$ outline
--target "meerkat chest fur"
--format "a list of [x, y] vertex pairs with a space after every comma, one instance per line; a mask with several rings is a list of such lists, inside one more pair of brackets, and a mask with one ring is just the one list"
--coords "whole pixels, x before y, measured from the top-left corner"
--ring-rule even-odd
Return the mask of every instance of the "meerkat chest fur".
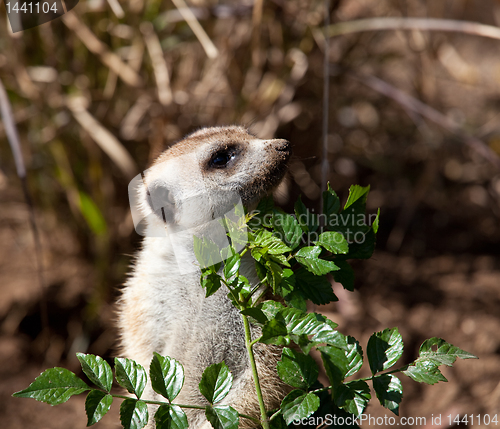
[[[142, 185], [136, 190], [146, 225], [143, 245], [137, 256], [130, 278], [125, 285], [119, 305], [119, 327], [123, 354], [148, 368], [154, 352], [175, 358], [184, 365], [185, 383], [177, 402], [203, 406], [204, 400], [197, 388], [203, 371], [208, 365], [224, 361], [234, 375], [233, 391], [224, 399], [241, 413], [255, 416], [259, 415], [244, 339], [244, 329], [240, 314], [227, 297], [227, 291], [222, 289], [207, 299], [200, 283], [200, 270], [193, 248], [193, 236], [208, 237], [222, 248], [227, 237], [218, 220], [240, 204], [250, 210], [282, 180], [291, 151], [288, 141], [278, 139], [266, 140], [258, 139], [240, 127], [220, 127], [203, 129], [188, 136], [164, 152], [142, 176]], [[265, 400], [269, 407], [277, 406], [283, 391], [274, 369], [280, 350], [257, 347], [256, 354]], [[258, 282], [252, 258], [244, 256], [240, 272], [254, 284]], [[200, 427], [207, 424], [200, 410], [189, 410], [188, 415], [190, 427]], [[155, 394], [149, 386], [147, 393]]]

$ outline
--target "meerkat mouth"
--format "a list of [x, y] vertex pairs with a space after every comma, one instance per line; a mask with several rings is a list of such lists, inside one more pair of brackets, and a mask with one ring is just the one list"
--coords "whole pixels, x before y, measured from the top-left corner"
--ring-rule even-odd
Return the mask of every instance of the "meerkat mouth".
[[252, 182], [247, 184], [244, 188], [240, 190], [240, 196], [243, 203], [247, 208], [257, 203], [261, 198], [270, 193], [280, 184], [288, 168], [288, 162], [292, 154], [291, 145], [287, 140], [281, 139], [269, 140], [270, 147], [267, 149], [268, 153], [272, 151], [272, 155], [269, 160], [265, 163], [265, 173], [257, 176]]

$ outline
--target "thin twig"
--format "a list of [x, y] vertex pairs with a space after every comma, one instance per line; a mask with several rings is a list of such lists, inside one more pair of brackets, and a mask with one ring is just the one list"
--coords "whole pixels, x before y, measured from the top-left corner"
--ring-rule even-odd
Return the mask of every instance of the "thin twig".
[[160, 42], [157, 35], [154, 30], [153, 25], [149, 22], [143, 22], [140, 27], [140, 29], [143, 34], [146, 45], [152, 64], [155, 76], [158, 92], [158, 99], [162, 105], [167, 106], [171, 104], [173, 99], [170, 83], [168, 68], [164, 57]]
[[255, 0], [254, 2], [252, 14], [252, 63], [254, 67], [258, 67], [260, 62], [259, 58], [260, 56], [260, 39], [261, 33], [260, 31], [262, 18], [263, 4], [263, 0]]
[[326, 30], [326, 36], [331, 37], [359, 32], [387, 30], [411, 30], [434, 31], [456, 32], [496, 39], [500, 40], [500, 28], [475, 22], [443, 19], [421, 18], [387, 17], [381, 17], [379, 18], [370, 18], [337, 23], [330, 25]]
[[[329, 109], [329, 83], [330, 79], [329, 66], [329, 39], [325, 38], [323, 66], [324, 77], [323, 78], [323, 112], [322, 135], [322, 170], [321, 190], [320, 207], [323, 207], [323, 192], [326, 191], [326, 183], [328, 179], [329, 167], [327, 147], [328, 137]], [[325, 0], [325, 16], [324, 21], [326, 29], [330, 24], [330, 0]]]
[[404, 108], [415, 112], [440, 126], [460, 138], [471, 148], [487, 160], [498, 169], [500, 169], [500, 157], [485, 143], [476, 137], [466, 134], [459, 125], [443, 114], [430, 106], [398, 89], [386, 82], [373, 76], [363, 76], [352, 71], [348, 76], [362, 83], [376, 91], [392, 99], [398, 103]]
[[72, 30], [87, 48], [91, 52], [98, 56], [103, 63], [112, 70], [127, 84], [134, 87], [140, 87], [143, 83], [141, 77], [129, 65], [122, 61], [120, 57], [114, 53], [110, 51], [106, 45], [96, 37], [94, 33], [84, 24], [79, 19], [72, 11], [62, 16], [63, 23], [71, 30]]
[[69, 99], [66, 104], [79, 124], [87, 131], [92, 138], [101, 148], [117, 165], [122, 171], [126, 177], [130, 178], [136, 175], [138, 170], [136, 163], [129, 153], [113, 134], [109, 131], [86, 110], [83, 100], [76, 98], [74, 99]]
[[210, 39], [205, 31], [194, 14], [185, 2], [184, 0], [172, 0], [174, 4], [197, 38], [204, 49], [208, 57], [212, 59], [216, 58], [218, 55], [218, 50]]

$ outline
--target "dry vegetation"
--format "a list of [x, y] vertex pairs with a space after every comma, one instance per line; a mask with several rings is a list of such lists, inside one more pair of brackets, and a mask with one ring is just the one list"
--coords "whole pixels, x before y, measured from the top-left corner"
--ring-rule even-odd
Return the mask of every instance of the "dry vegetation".
[[[85, 427], [83, 397], [56, 408], [30, 401], [10, 398], [11, 393], [25, 387], [45, 367], [58, 365], [77, 370], [76, 350], [111, 357], [114, 353], [113, 304], [138, 241], [128, 209], [127, 183], [165, 147], [197, 127], [233, 123], [248, 125], [260, 137], [276, 135], [294, 143], [294, 157], [288, 178], [275, 197], [286, 209], [300, 192], [308, 205], [317, 206], [321, 187], [324, 35], [324, 0], [281, 0], [253, 1], [190, 0], [191, 14], [182, 9], [184, 1], [82, 0], [73, 12], [39, 27], [12, 35], [4, 24], [0, 29], [0, 78], [8, 93], [19, 134], [41, 239], [43, 267], [43, 289], [39, 284], [29, 216], [2, 122], [0, 126], [0, 292], [0, 418], [8, 428]], [[330, 83], [327, 148], [328, 179], [343, 197], [350, 183], [371, 184], [370, 210], [382, 207], [378, 249], [372, 260], [356, 264], [358, 292], [342, 294], [338, 305], [320, 309], [339, 323], [342, 331], [365, 341], [376, 330], [399, 325], [406, 343], [406, 358], [413, 356], [422, 339], [437, 335], [481, 357], [479, 361], [460, 362], [445, 374], [451, 382], [427, 387], [406, 383], [401, 415], [416, 416], [481, 413], [500, 414], [500, 168], [500, 40], [456, 32], [424, 31], [364, 31], [329, 38]], [[500, 2], [492, 0], [331, 0], [331, 23], [376, 17], [411, 17], [465, 20], [500, 26]], [[98, 427], [117, 427], [117, 413], [107, 416]], [[374, 402], [367, 411], [375, 415], [385, 414]], [[6, 22], [5, 7], [0, 7], [1, 21]], [[43, 323], [44, 306], [49, 318]]]

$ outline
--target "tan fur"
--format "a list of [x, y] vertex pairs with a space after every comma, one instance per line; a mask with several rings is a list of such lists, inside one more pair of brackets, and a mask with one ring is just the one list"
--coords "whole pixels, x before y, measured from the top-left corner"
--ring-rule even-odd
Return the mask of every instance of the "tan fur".
[[[231, 405], [241, 413], [256, 417], [260, 415], [248, 358], [244, 343], [244, 333], [241, 315], [231, 304], [223, 287], [208, 299], [199, 283], [200, 273], [193, 251], [193, 235], [210, 233], [212, 227], [208, 223], [228, 212], [239, 197], [248, 209], [253, 209], [258, 200], [279, 184], [285, 172], [290, 153], [289, 143], [283, 140], [261, 140], [251, 135], [242, 127], [224, 127], [201, 129], [162, 153], [143, 177], [147, 187], [138, 188], [142, 210], [147, 219], [147, 233], [130, 277], [125, 286], [119, 305], [119, 325], [123, 356], [136, 360], [147, 369], [154, 352], [173, 357], [183, 364], [186, 378], [182, 391], [173, 403], [201, 405], [207, 404], [197, 388], [203, 371], [208, 365], [225, 361], [234, 376], [233, 388], [222, 403]], [[280, 355], [280, 348], [257, 344], [254, 348], [265, 401], [268, 409], [277, 408], [287, 390], [276, 374], [276, 363]], [[191, 428], [209, 428], [203, 411], [185, 409]], [[246, 254], [240, 272], [254, 284], [258, 283], [253, 260]], [[216, 162], [222, 154], [232, 155], [222, 169]], [[143, 397], [161, 400], [149, 385]], [[246, 428], [254, 426], [249, 419], [241, 419], [240, 427]], [[252, 335], [259, 335], [258, 328], [252, 327]], [[150, 428], [155, 409], [150, 409]]]

